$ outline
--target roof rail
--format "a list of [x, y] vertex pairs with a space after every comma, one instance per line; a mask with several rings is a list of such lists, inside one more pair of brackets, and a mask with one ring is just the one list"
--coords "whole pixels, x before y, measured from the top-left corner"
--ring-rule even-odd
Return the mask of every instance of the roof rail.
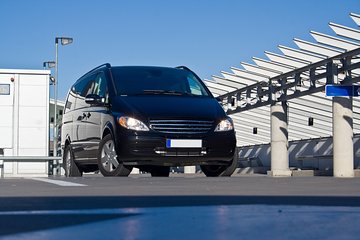
[[79, 79], [91, 73], [96, 70], [101, 68], [105, 66], [108, 68], [111, 68], [111, 64], [109, 63], [105, 63], [101, 65], [100, 65], [89, 71], [80, 77]]
[[192, 72], [188, 67], [184, 66], [177, 66], [176, 68], [178, 69], [182, 69], [187, 70]]
[[202, 79], [194, 72], [189, 68], [185, 66], [178, 66], [174, 68], [181, 69], [182, 69], [190, 72], [200, 80], [202, 81]]

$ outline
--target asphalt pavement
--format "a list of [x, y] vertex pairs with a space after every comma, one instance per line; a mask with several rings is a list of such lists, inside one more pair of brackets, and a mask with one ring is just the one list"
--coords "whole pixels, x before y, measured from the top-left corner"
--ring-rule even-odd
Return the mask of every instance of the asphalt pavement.
[[154, 178], [146, 174], [123, 177], [106, 178], [99, 175], [86, 175], [81, 178], [52, 177], [46, 178], [10, 178], [0, 179], [0, 239], [62, 239], [66, 238], [103, 239], [194, 239], [202, 238], [213, 239], [256, 239], [260, 238], [293, 239], [302, 239], [306, 237], [333, 239], [358, 239], [357, 229], [360, 223], [360, 178], [308, 177], [294, 177], [276, 178], [263, 175], [238, 175], [220, 178], [207, 178], [201, 174], [186, 175], [182, 174], [171, 174], [169, 178]]

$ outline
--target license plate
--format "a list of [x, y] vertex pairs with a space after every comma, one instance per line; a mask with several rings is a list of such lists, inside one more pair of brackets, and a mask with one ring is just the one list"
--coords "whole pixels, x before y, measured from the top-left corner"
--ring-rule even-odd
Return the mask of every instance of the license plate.
[[167, 139], [166, 142], [166, 147], [169, 148], [202, 148], [202, 140], [194, 139]]

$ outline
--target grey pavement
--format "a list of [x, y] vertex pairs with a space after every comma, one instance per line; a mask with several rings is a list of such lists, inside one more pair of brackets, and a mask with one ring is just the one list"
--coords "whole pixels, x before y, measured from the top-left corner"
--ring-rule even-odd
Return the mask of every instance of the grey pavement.
[[264, 175], [235, 175], [230, 178], [207, 178], [201, 174], [186, 175], [173, 173], [169, 178], [154, 178], [146, 175], [133, 175], [127, 178], [106, 178], [99, 175], [86, 175], [81, 178], [52, 177], [48, 178], [10, 178], [0, 179], [0, 239], [149, 239], [261, 239], [265, 238], [278, 239], [302, 239], [306, 238], [329, 239], [358, 239], [358, 227], [360, 223], [360, 178], [308, 177], [297, 177], [275, 178]]
[[169, 178], [153, 177], [146, 174], [140, 175], [132, 175], [126, 178], [120, 177], [103, 177], [100, 175], [86, 175], [81, 178], [51, 177], [45, 179], [68, 182], [80, 185], [78, 186], [62, 186], [29, 178], [6, 178], [0, 180], [0, 196], [15, 197], [68, 196], [353, 196], [360, 197], [360, 178], [309, 177], [269, 177], [261, 174], [253, 175], [234, 175], [231, 177], [208, 178], [201, 174], [171, 174]]

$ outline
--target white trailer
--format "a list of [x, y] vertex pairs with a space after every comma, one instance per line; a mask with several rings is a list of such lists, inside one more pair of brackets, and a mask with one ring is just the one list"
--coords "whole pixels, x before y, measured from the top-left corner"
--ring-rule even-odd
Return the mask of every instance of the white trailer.
[[[5, 69], [0, 69], [0, 160], [2, 156], [7, 157], [19, 157], [28, 156], [47, 157], [49, 153], [49, 90], [50, 70], [44, 70]], [[3, 164], [5, 176], [15, 177], [34, 176], [48, 176], [48, 163], [44, 161], [33, 162], [29, 161], [15, 160], [6, 162]]]

